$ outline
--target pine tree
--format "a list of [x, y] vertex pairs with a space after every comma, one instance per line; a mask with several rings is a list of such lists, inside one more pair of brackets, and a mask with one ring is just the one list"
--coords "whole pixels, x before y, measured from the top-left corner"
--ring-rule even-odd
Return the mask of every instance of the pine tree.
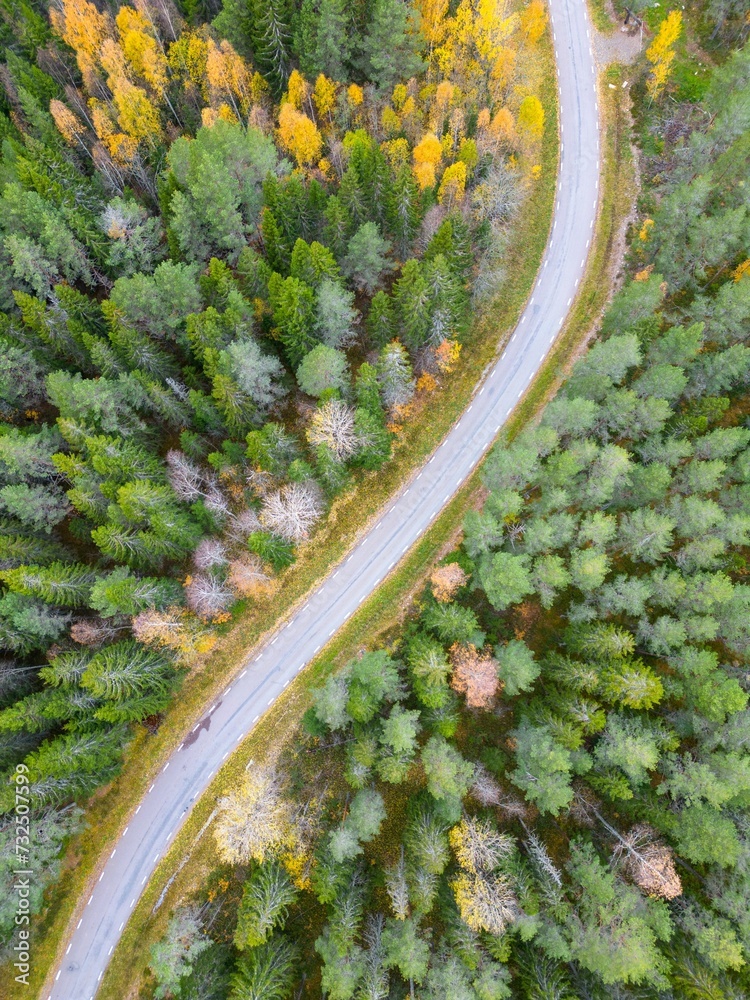
[[424, 65], [419, 54], [422, 43], [411, 9], [401, 0], [376, 0], [373, 6], [372, 15], [363, 43], [366, 72], [381, 92], [391, 90], [395, 84], [418, 74]]
[[234, 939], [236, 947], [242, 951], [246, 949], [253, 949], [267, 941], [274, 928], [283, 921], [297, 894], [285, 870], [278, 863], [272, 862], [259, 867], [244, 885], [242, 901], [240, 905]]
[[415, 352], [424, 345], [428, 338], [430, 330], [430, 297], [428, 285], [421, 262], [412, 258], [403, 265], [401, 275], [394, 285], [393, 298], [401, 337], [405, 345], [411, 352]]
[[281, 92], [289, 75], [290, 10], [285, 0], [271, 0], [267, 3], [253, 3], [252, 35], [255, 57], [260, 69], [267, 77], [276, 91]]
[[313, 334], [314, 318], [314, 297], [312, 289], [301, 280], [291, 277], [282, 280], [280, 275], [274, 274], [269, 281], [269, 294], [274, 323], [278, 331], [278, 335], [284, 346], [290, 363], [294, 366], [298, 365], [306, 354], [317, 344]]
[[50, 604], [68, 607], [80, 607], [88, 603], [92, 586], [97, 579], [97, 573], [83, 564], [54, 562], [48, 566], [23, 566], [16, 569], [3, 571], [0, 576], [10, 591], [41, 599]]

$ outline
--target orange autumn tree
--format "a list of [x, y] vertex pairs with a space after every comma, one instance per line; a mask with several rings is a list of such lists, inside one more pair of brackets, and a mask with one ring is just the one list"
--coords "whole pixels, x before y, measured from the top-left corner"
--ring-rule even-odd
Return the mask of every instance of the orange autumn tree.
[[95, 87], [95, 76], [102, 44], [112, 34], [112, 27], [108, 15], [100, 13], [94, 5], [86, 0], [62, 0], [61, 10], [53, 9], [49, 12], [53, 30], [75, 51], [77, 63], [87, 87], [91, 92]]
[[468, 708], [488, 708], [492, 703], [499, 687], [498, 668], [497, 662], [486, 652], [477, 650], [473, 644], [456, 643], [451, 647], [449, 655], [453, 671], [451, 686], [457, 693], [465, 695]]
[[452, 601], [460, 587], [466, 583], [468, 577], [458, 562], [452, 562], [435, 569], [429, 578], [433, 595], [438, 602], [445, 603]]
[[206, 57], [206, 76], [212, 105], [227, 101], [238, 121], [247, 116], [253, 98], [253, 78], [249, 67], [228, 41], [224, 40], [218, 45], [209, 39]]
[[83, 140], [88, 131], [86, 125], [67, 106], [57, 99], [52, 99], [50, 103], [50, 112], [57, 128], [68, 144], [81, 150], [90, 156], [89, 151]]
[[434, 349], [434, 354], [435, 362], [440, 372], [447, 374], [453, 370], [459, 359], [461, 351], [461, 344], [456, 340], [443, 339]]

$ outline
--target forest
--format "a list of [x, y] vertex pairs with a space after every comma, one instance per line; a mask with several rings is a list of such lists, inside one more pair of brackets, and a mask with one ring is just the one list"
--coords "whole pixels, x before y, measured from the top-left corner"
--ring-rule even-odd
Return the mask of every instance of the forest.
[[[206, 662], [221, 629], [273, 586], [338, 496], [388, 461], [420, 395], [449, 390], [475, 305], [496, 293], [509, 231], [540, 170], [537, 160], [544, 127], [537, 48], [547, 25], [542, 1], [410, 5], [400, 0], [380, 0], [371, 6], [328, 3], [201, 4], [140, 0], [134, 5], [1, 0], [0, 16], [0, 526], [0, 812], [12, 810], [15, 766], [28, 767], [39, 854], [34, 910], [57, 871], [59, 847], [81, 823], [80, 803], [115, 776], [135, 726], [156, 730], [184, 676]], [[3, 879], [14, 877], [10, 825], [2, 827]], [[10, 895], [0, 905], [0, 937], [13, 929]]]
[[[406, 619], [318, 687], [299, 735], [276, 759], [248, 768], [243, 783], [220, 800], [214, 834], [220, 863], [199, 895], [173, 913], [166, 936], [152, 948], [149, 996], [243, 1000], [286, 997], [571, 1000], [739, 1000], [750, 993], [750, 672], [750, 586], [747, 581], [750, 534], [750, 245], [747, 167], [750, 136], [750, 49], [739, 47], [696, 83], [684, 70], [681, 14], [662, 10], [633, 91], [634, 131], [640, 147], [642, 192], [630, 234], [626, 281], [606, 311], [596, 338], [535, 424], [496, 446], [481, 470], [485, 499], [465, 520], [462, 544], [439, 562]], [[745, 41], [728, 14], [705, 37]]]

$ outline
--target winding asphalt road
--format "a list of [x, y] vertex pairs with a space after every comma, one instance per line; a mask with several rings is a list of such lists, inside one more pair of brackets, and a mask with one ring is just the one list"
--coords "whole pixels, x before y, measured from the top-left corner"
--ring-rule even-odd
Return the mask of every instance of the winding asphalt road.
[[375, 589], [426, 529], [481, 459], [538, 370], [562, 326], [583, 274], [597, 211], [599, 176], [599, 127], [595, 69], [586, 0], [549, 0], [558, 74], [561, 139], [561, 158], [553, 228], [533, 293], [506, 350], [475, 393], [472, 403], [424, 467], [418, 472], [346, 558], [310, 597], [309, 602], [247, 663], [155, 779], [114, 848], [71, 934], [64, 960], [53, 981], [48, 1000], [87, 1000], [93, 998], [117, 941], [145, 885], [193, 805], [222, 764], [276, 698]]

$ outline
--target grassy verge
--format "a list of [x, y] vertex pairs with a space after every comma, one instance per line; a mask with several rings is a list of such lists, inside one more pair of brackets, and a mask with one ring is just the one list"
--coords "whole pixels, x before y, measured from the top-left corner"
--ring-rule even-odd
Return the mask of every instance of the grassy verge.
[[[311, 690], [362, 646], [374, 646], [408, 609], [411, 594], [419, 590], [434, 561], [453, 546], [466, 511], [481, 499], [481, 487], [477, 471], [395, 571], [274, 705], [214, 779], [149, 884], [124, 933], [101, 987], [101, 997], [116, 999], [135, 997], [148, 963], [150, 946], [164, 934], [170, 913], [182, 900], [199, 890], [219, 864], [212, 835], [204, 833], [218, 797], [236, 784], [248, 762], [275, 756], [286, 742], [293, 739], [302, 714], [310, 704]], [[633, 188], [633, 174], [628, 135], [626, 96], [618, 85], [613, 92], [606, 84], [619, 82], [617, 70], [609, 70], [605, 81], [601, 104], [605, 121], [605, 152], [600, 214], [587, 274], [570, 318], [550, 357], [511, 420], [509, 430], [512, 435], [535, 417], [558, 384], [606, 304], [611, 283], [611, 261], [621, 224], [630, 207]]]
[[599, 31], [606, 33], [611, 32], [616, 26], [616, 22], [612, 20], [606, 0], [589, 0], [589, 10], [594, 24]]
[[[75, 838], [68, 851], [62, 876], [49, 893], [47, 910], [35, 924], [32, 995], [42, 995], [42, 984], [60, 962], [66, 930], [107, 853], [107, 845], [114, 841], [160, 767], [233, 674], [255, 644], [289, 614], [342, 556], [403, 481], [427, 458], [464, 410], [482, 374], [501, 351], [529, 295], [545, 248], [551, 223], [559, 145], [556, 127], [545, 128], [540, 158], [541, 171], [512, 236], [504, 262], [507, 276], [499, 292], [477, 317], [458, 369], [450, 377], [450, 384], [429, 401], [406, 428], [392, 461], [379, 472], [361, 475], [350, 490], [336, 500], [325, 525], [300, 553], [296, 564], [282, 575], [276, 593], [240, 614], [204, 666], [186, 679], [179, 695], [179, 711], [171, 710], [155, 736], [141, 727], [129, 749], [120, 778], [92, 798], [87, 811], [87, 830]], [[540, 95], [549, 125], [557, 122], [557, 96], [554, 83], [553, 54], [550, 38], [545, 37], [538, 49], [544, 61], [543, 86]], [[263, 737], [250, 736], [250, 746], [268, 746], [269, 735], [282, 722], [275, 707], [268, 718], [276, 721], [258, 728]], [[299, 691], [317, 683], [318, 668], [314, 666], [306, 671]], [[205, 820], [204, 809], [196, 807], [188, 829], [195, 832]], [[381, 592], [394, 596], [389, 584], [372, 599], [379, 607], [385, 599]], [[290, 704], [299, 693], [288, 696], [283, 705]], [[9, 996], [29, 996], [29, 989]], [[127, 996], [127, 990], [111, 995]]]

